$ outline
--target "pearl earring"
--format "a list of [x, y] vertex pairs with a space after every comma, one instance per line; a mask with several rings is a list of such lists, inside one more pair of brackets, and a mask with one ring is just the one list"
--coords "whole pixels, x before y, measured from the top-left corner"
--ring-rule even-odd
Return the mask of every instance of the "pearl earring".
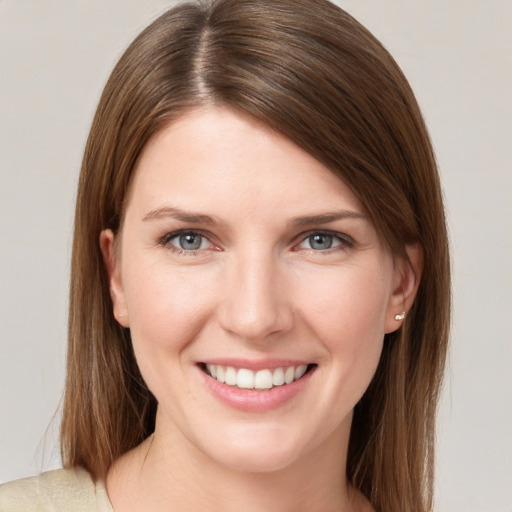
[[402, 321], [405, 317], [406, 314], [404, 310], [402, 313], [394, 315], [394, 319], [397, 321]]

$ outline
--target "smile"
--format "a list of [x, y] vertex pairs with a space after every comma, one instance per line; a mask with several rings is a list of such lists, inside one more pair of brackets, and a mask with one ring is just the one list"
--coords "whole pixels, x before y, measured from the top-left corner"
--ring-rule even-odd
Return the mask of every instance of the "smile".
[[307, 372], [311, 365], [301, 364], [303, 365], [282, 367], [271, 369], [262, 369], [255, 371], [245, 368], [237, 368], [230, 366], [211, 364], [204, 364], [204, 371], [218, 382], [241, 389], [256, 390], [269, 390], [273, 388], [290, 384], [302, 378]]

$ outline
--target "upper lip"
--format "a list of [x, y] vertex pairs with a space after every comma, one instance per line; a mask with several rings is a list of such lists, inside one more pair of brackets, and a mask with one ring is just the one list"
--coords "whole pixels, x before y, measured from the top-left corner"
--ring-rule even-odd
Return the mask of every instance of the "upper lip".
[[234, 367], [238, 369], [242, 368], [256, 371], [264, 369], [268, 369], [285, 368], [295, 366], [307, 365], [312, 364], [312, 361], [294, 359], [274, 358], [256, 359], [234, 358], [212, 358], [200, 362], [204, 364], [215, 365]]

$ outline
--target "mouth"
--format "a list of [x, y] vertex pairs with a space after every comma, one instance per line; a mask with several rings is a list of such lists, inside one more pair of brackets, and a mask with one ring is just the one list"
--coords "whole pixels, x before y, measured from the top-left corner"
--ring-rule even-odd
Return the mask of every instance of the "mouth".
[[268, 391], [279, 387], [286, 386], [303, 378], [306, 374], [310, 373], [316, 368], [317, 364], [303, 364], [292, 366], [286, 366], [274, 368], [264, 368], [256, 371], [246, 368], [238, 368], [231, 366], [217, 364], [201, 363], [199, 365], [203, 372], [220, 383], [239, 389], [262, 391]]

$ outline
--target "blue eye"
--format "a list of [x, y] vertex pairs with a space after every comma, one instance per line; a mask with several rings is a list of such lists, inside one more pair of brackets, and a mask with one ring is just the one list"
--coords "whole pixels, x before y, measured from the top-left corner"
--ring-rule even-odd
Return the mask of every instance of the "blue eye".
[[343, 245], [349, 245], [348, 241], [346, 241], [340, 236], [334, 234], [321, 232], [317, 232], [309, 235], [300, 243], [299, 247], [303, 249], [311, 249], [315, 251], [326, 251], [330, 249], [334, 249]]
[[183, 251], [187, 251], [191, 252], [198, 251], [210, 248], [211, 244], [207, 238], [199, 233], [195, 232], [182, 232], [180, 233], [172, 233], [164, 237], [163, 244], [170, 244], [174, 248]]

